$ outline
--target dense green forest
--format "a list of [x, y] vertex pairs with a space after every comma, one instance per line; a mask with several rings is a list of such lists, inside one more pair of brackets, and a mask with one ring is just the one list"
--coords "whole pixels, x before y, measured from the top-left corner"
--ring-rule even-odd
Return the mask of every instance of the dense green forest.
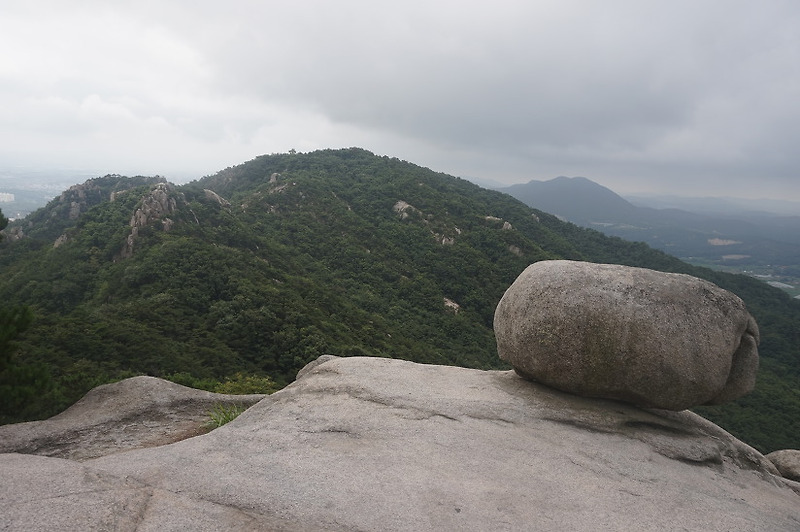
[[761, 368], [756, 391], [732, 404], [697, 410], [761, 451], [800, 447], [800, 302], [757, 280], [691, 266], [643, 244], [628, 242], [563, 222], [505, 195], [413, 164], [355, 149], [267, 155], [185, 185], [175, 187], [161, 178], [105, 176], [74, 187], [24, 219], [10, 224], [0, 250], [0, 337], [7, 338], [0, 361], [0, 423], [42, 418], [59, 412], [97, 384], [145, 373], [206, 389], [235, 389], [239, 383], [278, 387], [291, 382], [301, 366], [322, 354], [379, 356], [484, 369], [507, 368], [497, 356], [492, 327], [494, 308], [507, 287], [532, 261], [559, 258], [615, 263], [693, 274], [710, 280], [742, 296], [762, 329]]

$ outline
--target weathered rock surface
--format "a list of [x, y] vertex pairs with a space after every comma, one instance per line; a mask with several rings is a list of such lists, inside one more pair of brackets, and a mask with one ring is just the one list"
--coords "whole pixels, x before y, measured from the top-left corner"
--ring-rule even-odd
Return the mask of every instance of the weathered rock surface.
[[800, 482], [800, 450], [788, 449], [771, 452], [766, 456], [775, 466], [783, 477], [787, 478], [794, 481]]
[[129, 258], [133, 253], [134, 245], [140, 229], [159, 221], [162, 229], [168, 232], [174, 226], [174, 221], [167, 217], [176, 212], [178, 203], [172, 192], [171, 187], [166, 183], [158, 183], [152, 187], [148, 193], [143, 196], [138, 207], [134, 212], [129, 223], [131, 230], [120, 253], [120, 258]]
[[217, 404], [249, 406], [263, 399], [266, 395], [224, 395], [190, 388], [157, 378], [141, 376], [97, 387], [64, 412], [47, 420], [0, 426], [0, 453], [21, 453], [84, 460], [126, 450], [163, 445], [200, 434], [208, 430], [209, 413]]
[[216, 202], [223, 207], [230, 207], [230, 202], [220, 196], [215, 192], [209, 189], [203, 189], [206, 198]]
[[500, 358], [509, 362], [520, 375], [571, 393], [627, 401], [641, 406], [677, 410], [705, 404], [719, 404], [736, 398], [753, 390], [758, 363], [757, 345], [759, 338], [757, 325], [739, 298], [709, 282], [691, 276], [623, 266], [559, 260], [538, 262], [528, 267], [505, 293], [496, 310], [494, 324]]
[[210, 433], [161, 447], [122, 452], [83, 462], [20, 454], [0, 455], [0, 529], [160, 530], [617, 530], [796, 531], [800, 526], [800, 497], [788, 487], [768, 460], [711, 423], [691, 413], [645, 410], [625, 403], [574, 396], [520, 378], [512, 371], [482, 371], [372, 358], [328, 358], [304, 372], [294, 384], [262, 400], [232, 422]]

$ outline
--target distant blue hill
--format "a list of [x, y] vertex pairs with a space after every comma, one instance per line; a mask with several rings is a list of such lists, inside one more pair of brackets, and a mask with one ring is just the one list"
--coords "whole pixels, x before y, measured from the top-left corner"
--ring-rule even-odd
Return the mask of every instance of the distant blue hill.
[[640, 209], [609, 189], [584, 177], [567, 177], [561, 176], [548, 181], [531, 181], [525, 184], [518, 184], [499, 189], [533, 207], [561, 217], [580, 225], [585, 225], [597, 222], [621, 221], [636, 218]]
[[[693, 207], [693, 211], [673, 208], [654, 208], [635, 205], [609, 189], [584, 177], [562, 177], [546, 181], [532, 181], [498, 189], [533, 207], [550, 213], [581, 226], [593, 228], [606, 234], [634, 241], [643, 241], [656, 248], [685, 259], [722, 267], [738, 266], [741, 270], [752, 267], [764, 267], [788, 269], [791, 276], [800, 278], [800, 216], [789, 216], [749, 211], [741, 204], [738, 211], [732, 201], [718, 198], [703, 198], [685, 199], [679, 204]], [[720, 214], [720, 204], [726, 205], [726, 210]], [[676, 204], [676, 198], [672, 198], [672, 204]]]

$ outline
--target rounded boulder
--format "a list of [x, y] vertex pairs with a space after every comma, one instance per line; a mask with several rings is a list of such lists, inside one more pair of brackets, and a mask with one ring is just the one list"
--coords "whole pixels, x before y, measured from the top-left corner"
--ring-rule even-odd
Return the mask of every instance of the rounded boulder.
[[651, 408], [681, 410], [694, 406], [727, 402], [753, 390], [758, 363], [758, 328], [741, 299], [712, 283], [689, 275], [665, 273], [626, 266], [557, 260], [534, 263], [525, 270], [504, 294], [495, 311], [494, 326], [500, 358], [510, 363], [520, 376], [578, 395], [620, 400]]
[[770, 460], [775, 466], [783, 477], [800, 483], [800, 450], [790, 449], [785, 449], [772, 452], [766, 455], [766, 458]]

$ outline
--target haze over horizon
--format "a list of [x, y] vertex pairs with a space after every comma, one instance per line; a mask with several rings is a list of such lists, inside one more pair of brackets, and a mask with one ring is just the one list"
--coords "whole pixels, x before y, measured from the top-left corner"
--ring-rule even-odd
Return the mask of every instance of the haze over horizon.
[[492, 180], [506, 185], [565, 176], [584, 176], [622, 195], [648, 194], [759, 198], [800, 201], [800, 72], [790, 66], [800, 61], [800, 4], [789, 1], [739, 2], [723, 1], [651, 3], [620, 0], [501, 1], [474, 5], [451, 1], [390, 4], [362, 1], [281, 3], [234, 0], [223, 5], [211, 1], [114, 3], [88, 0], [74, 2], [9, 0], [0, 7], [0, 42], [7, 51], [0, 60], [0, 171], [21, 167], [31, 172], [73, 168], [80, 174], [162, 175], [177, 183], [199, 178], [263, 154], [356, 146], [470, 179]]

